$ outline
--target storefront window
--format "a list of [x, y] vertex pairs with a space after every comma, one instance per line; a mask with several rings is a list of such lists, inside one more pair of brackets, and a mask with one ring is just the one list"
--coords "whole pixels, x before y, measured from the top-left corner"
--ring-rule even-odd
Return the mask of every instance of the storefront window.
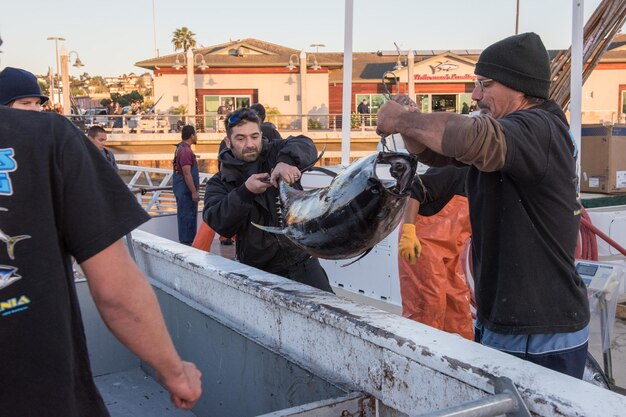
[[621, 112], [622, 114], [626, 114], [626, 90], [623, 90], [621, 96], [621, 101], [622, 105], [621, 108]]
[[219, 125], [220, 121], [224, 117], [218, 115], [220, 106], [224, 106], [227, 112], [244, 107], [250, 107], [251, 96], [236, 96], [214, 95], [204, 95], [204, 114], [205, 116], [204, 121], [205, 129], [213, 130], [217, 130], [218, 126], [220, 129], [224, 127]]
[[429, 99], [429, 95], [425, 94], [417, 94], [416, 97], [416, 103], [420, 112], [425, 113], [430, 112], [429, 104], [430, 100]]
[[457, 94], [433, 94], [431, 102], [432, 104], [432, 112], [458, 112], [457, 105]]
[[458, 105], [459, 113], [464, 114], [469, 114], [472, 110], [469, 108], [473, 105], [472, 104], [471, 94], [459, 94], [458, 97], [459, 102]]
[[[357, 94], [356, 97], [356, 103], [355, 101], [357, 107], [364, 99], [368, 100], [369, 107], [370, 111], [370, 115], [372, 114], [376, 114], [383, 103], [384, 105], [385, 99], [382, 94]], [[375, 126], [376, 122], [375, 117], [366, 117], [364, 120], [366, 126]], [[356, 107], [353, 112], [357, 112]]]

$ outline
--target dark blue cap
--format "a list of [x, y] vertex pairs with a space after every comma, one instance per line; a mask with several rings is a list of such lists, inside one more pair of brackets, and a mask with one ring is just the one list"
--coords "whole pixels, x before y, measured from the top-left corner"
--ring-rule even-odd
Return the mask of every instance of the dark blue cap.
[[45, 103], [49, 98], [43, 95], [36, 78], [32, 73], [21, 69], [11, 67], [7, 67], [2, 71], [0, 73], [0, 105], [7, 105], [13, 101], [20, 98], [35, 97], [39, 97], [41, 100], [41, 104]]

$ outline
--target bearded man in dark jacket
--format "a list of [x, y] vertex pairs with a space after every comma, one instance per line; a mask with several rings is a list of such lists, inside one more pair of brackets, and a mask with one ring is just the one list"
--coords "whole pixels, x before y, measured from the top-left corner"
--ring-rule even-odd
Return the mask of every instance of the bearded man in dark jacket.
[[230, 237], [236, 236], [236, 247], [237, 259], [243, 263], [332, 293], [327, 276], [317, 259], [310, 256], [281, 235], [270, 234], [254, 227], [252, 223], [270, 226], [280, 226], [276, 202], [279, 195], [277, 183], [280, 179], [300, 190], [301, 170], [316, 161], [317, 152], [312, 140], [303, 136], [291, 137], [285, 140], [269, 140], [261, 135], [259, 116], [254, 111], [244, 108], [231, 112], [225, 119], [226, 134], [225, 143], [227, 147], [219, 153], [220, 171], [209, 180], [206, 187], [203, 220], [221, 236]]

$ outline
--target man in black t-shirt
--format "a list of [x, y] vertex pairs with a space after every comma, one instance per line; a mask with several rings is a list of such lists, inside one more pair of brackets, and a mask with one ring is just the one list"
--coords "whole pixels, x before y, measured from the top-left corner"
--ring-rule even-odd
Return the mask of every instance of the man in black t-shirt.
[[190, 409], [201, 395], [200, 373], [192, 363], [182, 361], [175, 350], [162, 318], [156, 297], [148, 281], [132, 260], [121, 238], [149, 219], [118, 175], [83, 134], [66, 119], [56, 114], [15, 110], [0, 106], [0, 238], [6, 246], [0, 250], [0, 351], [3, 382], [0, 392], [0, 414], [10, 416], [104, 417], [109, 415], [93, 381], [70, 259], [74, 257], [85, 272], [92, 296], [107, 326], [129, 349], [155, 369], [177, 408]]
[[575, 270], [574, 256], [579, 228], [581, 207], [577, 197], [576, 152], [564, 112], [554, 101], [548, 100], [551, 77], [549, 56], [539, 36], [533, 33], [523, 33], [497, 42], [482, 51], [475, 68], [476, 80], [472, 96], [481, 111], [480, 115], [472, 117], [449, 113], [423, 114], [394, 102], [386, 103], [378, 113], [378, 134], [402, 133], [408, 150], [428, 165], [466, 164], [470, 166], [467, 179], [467, 186], [472, 232], [472, 255], [477, 307], [476, 341], [569, 375], [582, 378], [586, 359], [590, 315], [585, 285]]

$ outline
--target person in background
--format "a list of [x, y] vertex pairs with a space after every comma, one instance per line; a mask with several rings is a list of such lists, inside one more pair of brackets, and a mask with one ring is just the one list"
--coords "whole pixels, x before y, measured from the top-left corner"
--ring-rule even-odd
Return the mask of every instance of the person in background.
[[42, 105], [48, 101], [48, 97], [43, 95], [36, 78], [32, 73], [22, 69], [10, 67], [7, 67], [0, 72], [0, 104], [17, 109], [37, 111], [42, 111]]
[[190, 146], [197, 143], [197, 135], [194, 126], [190, 125], [186, 125], [182, 127], [181, 138], [181, 142], [177, 145], [173, 162], [174, 175], [173, 176], [173, 191], [176, 197], [179, 241], [186, 245], [191, 245], [194, 240], [197, 230], [197, 221], [199, 194], [199, 173], [196, 155], [195, 155]]
[[382, 135], [401, 133], [409, 151], [430, 167], [457, 164], [471, 165], [466, 179], [472, 231], [472, 255], [477, 311], [475, 337], [478, 342], [574, 377], [582, 378], [587, 357], [590, 314], [586, 287], [575, 268], [574, 258], [580, 223], [581, 206], [577, 196], [576, 151], [565, 114], [560, 106], [548, 98], [551, 79], [550, 61], [547, 50], [537, 33], [524, 33], [501, 40], [483, 50], [475, 67], [476, 81], [472, 95], [481, 113], [473, 117], [446, 112], [423, 114], [390, 100], [378, 112], [377, 132]]
[[370, 113], [370, 107], [367, 99], [363, 99], [361, 103], [357, 106], [357, 111], [361, 117], [361, 123], [364, 124], [366, 123], [366, 118]]
[[266, 110], [264, 106], [258, 102], [250, 106], [250, 108], [257, 113], [261, 121], [260, 127], [263, 137], [264, 137], [270, 140], [278, 139], [282, 139], [281, 135], [276, 129], [276, 127], [273, 123], [265, 121], [266, 115]]
[[465, 245], [471, 234], [469, 219], [469, 209], [465, 191], [465, 181], [468, 169], [448, 166], [441, 168], [430, 168], [415, 181], [411, 190], [411, 198], [405, 209], [398, 248], [400, 284], [403, 316], [450, 333], [455, 333], [473, 341], [474, 336], [472, 318], [470, 308], [470, 295], [460, 257]]
[[256, 112], [248, 108], [241, 108], [229, 114], [225, 120], [226, 135], [224, 149], [219, 153], [220, 169], [206, 184], [203, 219], [213, 230], [225, 237], [236, 237], [236, 255], [240, 262], [268, 272], [283, 276], [328, 292], [332, 292], [327, 275], [317, 259], [310, 256], [283, 236], [268, 233], [255, 227], [252, 223], [270, 226], [278, 226], [280, 221], [277, 211], [276, 201], [279, 195], [276, 181], [281, 180], [300, 189], [301, 170], [314, 162], [318, 155], [312, 139], [302, 136], [270, 140], [263, 137], [260, 128], [260, 120]]
[[88, 128], [87, 136], [91, 141], [98, 149], [102, 154], [107, 161], [116, 171], [119, 170], [115, 160], [114, 154], [110, 150], [106, 148], [107, 137], [107, 133], [105, 129], [98, 125]]
[[117, 129], [118, 128], [122, 128], [123, 126], [123, 114], [124, 112], [119, 102], [115, 101], [113, 104], [112, 110], [113, 128]]

